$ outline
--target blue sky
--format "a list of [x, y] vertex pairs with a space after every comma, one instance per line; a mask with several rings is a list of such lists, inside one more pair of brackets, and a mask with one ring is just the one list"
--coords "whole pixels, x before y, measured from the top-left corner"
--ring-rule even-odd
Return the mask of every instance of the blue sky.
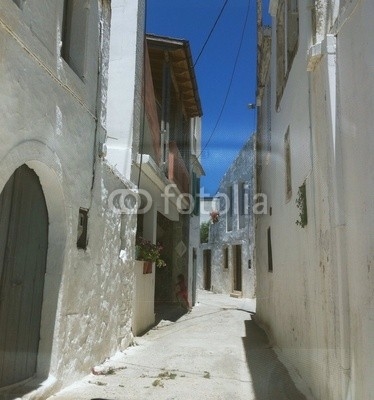
[[[200, 97], [203, 109], [202, 128], [202, 162], [206, 175], [201, 181], [205, 195], [214, 195], [218, 189], [219, 181], [238, 153], [241, 147], [255, 130], [255, 110], [250, 110], [247, 105], [255, 102], [256, 78], [256, 0], [229, 0], [195, 68]], [[226, 0], [147, 0], [147, 33], [167, 36], [189, 40], [193, 59], [196, 60]], [[249, 10], [247, 23], [244, 29], [248, 6]], [[241, 47], [239, 51], [243, 29], [244, 33]], [[235, 62], [236, 67], [233, 75]]]

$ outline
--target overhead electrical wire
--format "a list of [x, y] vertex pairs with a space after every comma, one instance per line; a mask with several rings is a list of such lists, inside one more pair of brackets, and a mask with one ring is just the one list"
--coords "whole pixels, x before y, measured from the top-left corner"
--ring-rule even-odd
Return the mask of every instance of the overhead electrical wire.
[[249, 15], [251, 0], [249, 0], [246, 14], [242, 31], [241, 35], [240, 42], [235, 60], [233, 69], [232, 71], [230, 80], [222, 106], [216, 122], [212, 131], [206, 143], [201, 151], [199, 157], [202, 154], [209, 144], [215, 132], [223, 114], [231, 88], [235, 74], [238, 61], [243, 42]]
[[213, 25], [198, 55], [194, 64], [193, 63], [193, 67], [195, 67], [206, 46], [217, 24], [228, 2], [228, 0], [226, 0], [222, 7], [220, 12], [216, 19], [216, 20]]

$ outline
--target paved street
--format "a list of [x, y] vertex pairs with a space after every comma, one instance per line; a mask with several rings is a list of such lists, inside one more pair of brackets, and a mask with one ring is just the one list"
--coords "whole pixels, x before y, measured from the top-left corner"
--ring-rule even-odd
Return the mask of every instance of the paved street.
[[142, 337], [136, 338], [136, 345], [110, 359], [103, 366], [96, 368], [101, 375], [90, 374], [82, 380], [50, 398], [52, 400], [124, 400], [128, 399], [189, 400], [209, 399], [214, 400], [307, 400], [295, 387], [287, 371], [268, 344], [267, 339], [263, 331], [257, 327], [252, 318], [256, 302], [246, 299], [237, 299], [202, 291], [198, 295], [198, 303], [190, 313], [183, 316], [174, 322], [163, 319], [157, 326]]

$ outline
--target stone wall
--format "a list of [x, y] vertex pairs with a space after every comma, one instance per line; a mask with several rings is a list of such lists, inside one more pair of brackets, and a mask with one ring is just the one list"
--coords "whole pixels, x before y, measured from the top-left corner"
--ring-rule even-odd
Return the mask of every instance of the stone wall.
[[[217, 193], [220, 214], [218, 222], [210, 225], [209, 242], [200, 248], [200, 253], [205, 249], [211, 249], [212, 258], [211, 273], [211, 290], [218, 293], [232, 293], [234, 289], [234, 262], [233, 245], [241, 245], [242, 271], [241, 287], [242, 285], [242, 296], [251, 298], [255, 297], [255, 266], [253, 262], [253, 224], [252, 209], [254, 162], [254, 141], [253, 136], [243, 147], [234, 161], [222, 178]], [[226, 202], [221, 195], [229, 196], [229, 188], [233, 189], [233, 203], [229, 206], [232, 210], [232, 229], [228, 230], [227, 222], [229, 211], [225, 213]], [[200, 272], [198, 281], [200, 287], [204, 287], [204, 261], [201, 253], [199, 259]], [[228, 266], [224, 265], [224, 248], [228, 248]], [[243, 206], [239, 205], [241, 197]], [[242, 193], [240, 187], [245, 188]]]
[[[37, 373], [38, 378], [51, 378], [30, 397], [39, 399], [89, 373], [92, 367], [127, 346], [132, 341], [131, 324], [133, 288], [133, 254], [136, 220], [132, 215], [122, 217], [109, 207], [108, 197], [113, 190], [124, 188], [133, 190], [132, 184], [117, 176], [98, 155], [102, 155], [102, 144], [105, 134], [107, 44], [109, 39], [109, 7], [107, 2], [90, 2], [87, 36], [86, 76], [81, 80], [60, 55], [60, 39], [63, 2], [26, 2], [20, 9], [12, 0], [5, 0], [0, 3], [0, 84], [2, 122], [0, 129], [1, 146], [0, 153], [0, 191], [18, 166], [25, 164], [34, 169], [40, 180], [46, 200], [49, 220], [49, 236]], [[77, 249], [79, 208], [88, 209], [88, 249]], [[120, 237], [121, 223], [128, 234], [122, 244]], [[103, 45], [100, 53], [99, 42]]]

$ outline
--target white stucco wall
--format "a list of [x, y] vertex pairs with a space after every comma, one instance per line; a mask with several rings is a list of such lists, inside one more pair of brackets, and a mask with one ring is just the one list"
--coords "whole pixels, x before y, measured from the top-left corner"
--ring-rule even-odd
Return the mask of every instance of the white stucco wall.
[[[87, 34], [86, 78], [80, 80], [59, 55], [62, 2], [49, 2], [46, 10], [44, 2], [26, 2], [23, 12], [10, 0], [0, 2], [0, 113], [1, 117], [0, 136], [0, 191], [16, 168], [25, 163], [35, 170], [40, 179], [46, 199], [49, 219], [49, 239], [37, 373], [38, 377], [47, 378], [52, 386], [42, 387], [29, 398], [42, 399], [47, 394], [78, 379], [89, 372], [92, 367], [126, 346], [132, 341], [131, 324], [134, 274], [132, 260], [136, 221], [132, 215], [123, 220], [128, 232], [125, 255], [120, 260], [120, 216], [110, 209], [107, 201], [109, 193], [118, 188], [132, 188], [131, 184], [119, 179], [107, 165], [97, 157], [99, 140], [104, 131], [105, 113], [105, 76], [101, 75], [99, 97], [97, 93], [99, 59], [97, 10], [94, 1], [90, 2], [90, 19]], [[87, 208], [89, 212], [87, 251], [76, 248], [79, 207]], [[108, 19], [102, 19], [103, 43], [109, 38]], [[104, 58], [101, 71], [105, 72]], [[104, 15], [110, 16], [107, 7]]]
[[144, 0], [135, 1], [119, 0], [112, 0], [111, 4], [112, 8], [108, 94], [107, 129], [108, 133], [107, 148], [107, 159], [126, 179], [130, 179], [131, 171], [131, 164], [137, 155], [137, 146], [133, 152], [133, 144], [139, 142], [139, 136], [141, 120], [142, 89], [141, 78], [142, 80], [144, 45]]
[[[256, 245], [257, 287], [257, 317], [267, 328], [281, 354], [289, 365], [294, 366], [305, 380], [316, 398], [328, 398], [326, 377], [332, 381], [338, 381], [337, 361], [333, 351], [334, 343], [332, 330], [334, 315], [334, 297], [337, 302], [337, 294], [330, 266], [332, 262], [331, 246], [332, 234], [329, 229], [330, 220], [328, 204], [328, 192], [322, 193], [320, 201], [324, 210], [320, 215], [315, 202], [316, 190], [312, 168], [313, 154], [311, 146], [309, 96], [307, 67], [305, 55], [311, 43], [311, 28], [309, 11], [305, 4], [299, 4], [300, 16], [300, 30], [298, 51], [292, 65], [278, 111], [275, 111], [276, 42], [275, 29], [273, 31], [271, 64], [270, 68], [272, 92], [271, 117], [271, 152], [267, 159], [265, 151], [259, 155], [263, 157], [261, 180], [262, 190], [268, 197], [268, 214], [257, 216]], [[298, 188], [306, 182], [308, 213], [308, 225], [303, 228], [296, 225], [299, 213], [296, 203]], [[288, 201], [286, 195], [285, 136], [288, 129], [290, 138], [292, 195]], [[271, 228], [273, 272], [268, 272], [268, 251], [267, 230]], [[319, 119], [326, 133], [327, 126], [323, 114], [319, 114]], [[320, 169], [325, 171], [327, 164], [321, 164]]]
[[337, 39], [338, 133], [340, 142], [338, 147], [341, 172], [339, 194], [344, 200], [343, 218], [345, 239], [341, 246], [342, 258], [346, 264], [349, 304], [349, 334], [351, 381], [351, 391], [353, 399], [372, 398], [374, 391], [374, 366], [372, 361], [374, 357], [374, 302], [373, 298], [374, 278], [374, 192], [374, 179], [373, 170], [374, 164], [373, 109], [374, 78], [372, 72], [374, 65], [374, 28], [371, 22], [374, 16], [374, 2], [366, 1], [357, 2], [356, 9], [348, 8], [346, 24], [339, 25]]
[[152, 273], [143, 273], [144, 261], [135, 261], [135, 266], [134, 274], [135, 278], [134, 285], [134, 309], [132, 321], [132, 331], [135, 336], [142, 334], [154, 324], [155, 320], [154, 305], [155, 283], [155, 270], [156, 266], [152, 264]]
[[[320, 16], [324, 24], [317, 24], [322, 41], [317, 60], [308, 75], [306, 63], [312, 60], [305, 57], [311, 44], [310, 10], [300, 2], [300, 26], [299, 49], [290, 72], [279, 110], [275, 112], [275, 95], [272, 91], [271, 124], [271, 154], [267, 162], [265, 151], [258, 156], [263, 157], [261, 177], [262, 191], [268, 195], [268, 204], [272, 214], [258, 216], [256, 232], [256, 257], [258, 290], [257, 318], [267, 329], [280, 353], [289, 366], [296, 369], [309, 388], [309, 395], [319, 399], [356, 399], [371, 398], [373, 389], [371, 385], [373, 348], [372, 301], [373, 275], [371, 268], [373, 257], [373, 235], [371, 227], [373, 222], [372, 177], [369, 172], [374, 160], [370, 150], [373, 143], [370, 127], [373, 123], [370, 114], [374, 81], [368, 74], [371, 63], [372, 46], [368, 19], [373, 16], [374, 9], [370, 1], [347, 2], [333, 26], [338, 3], [334, 2], [330, 15]], [[295, 203], [298, 188], [305, 180], [306, 186], [308, 213], [308, 224], [304, 229], [296, 225], [298, 210]], [[287, 203], [285, 190], [284, 134], [290, 127], [292, 196]], [[274, 28], [271, 67], [272, 89], [276, 86], [275, 29]], [[267, 227], [271, 227], [273, 272], [268, 271]], [[325, 38], [329, 30], [337, 36], [336, 47], [334, 35]], [[322, 2], [318, 2], [318, 8], [326, 10]]]

